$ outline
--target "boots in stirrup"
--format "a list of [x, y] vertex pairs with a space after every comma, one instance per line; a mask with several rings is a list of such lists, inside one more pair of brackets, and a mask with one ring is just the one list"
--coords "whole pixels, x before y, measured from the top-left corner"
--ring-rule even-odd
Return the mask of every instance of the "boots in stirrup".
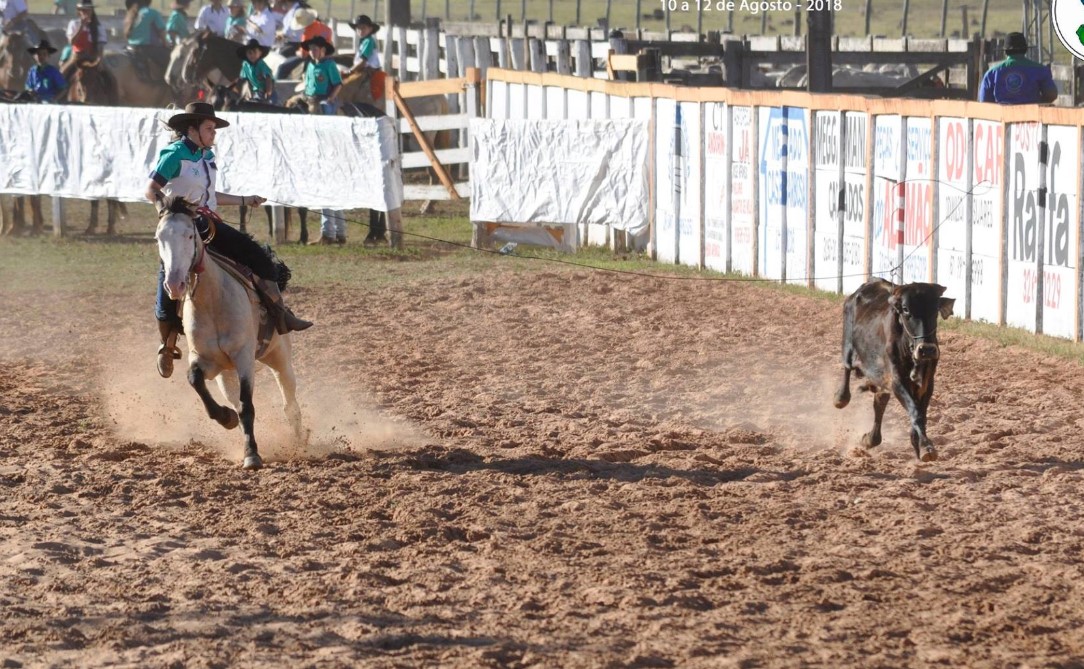
[[273, 281], [260, 278], [259, 283], [261, 292], [264, 297], [264, 306], [269, 310], [269, 316], [276, 323], [276, 331], [280, 334], [285, 334], [292, 331], [300, 331], [311, 327], [314, 323], [296, 317], [285, 304], [277, 283]]
[[158, 321], [162, 345], [158, 348], [157, 363], [157, 369], [160, 375], [164, 378], [168, 378], [172, 375], [174, 365], [173, 361], [181, 358], [181, 353], [176, 344], [179, 331], [170, 321]]

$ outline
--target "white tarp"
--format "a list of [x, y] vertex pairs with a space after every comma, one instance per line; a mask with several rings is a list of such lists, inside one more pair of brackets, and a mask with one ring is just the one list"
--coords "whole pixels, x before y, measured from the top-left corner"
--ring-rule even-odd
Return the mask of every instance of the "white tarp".
[[470, 129], [474, 147], [471, 168], [471, 220], [519, 224], [604, 224], [635, 234], [646, 232], [649, 224], [648, 209], [648, 122], [630, 119], [565, 121], [472, 119]]
[[[394, 126], [392, 120], [279, 114], [221, 113], [232, 125], [217, 134], [215, 151], [219, 172], [218, 191], [235, 194], [259, 194], [274, 202], [295, 206], [338, 209], [369, 208], [385, 211], [402, 206], [402, 185]], [[170, 143], [170, 132], [160, 123], [177, 111], [136, 108], [0, 104], [0, 193], [35, 194], [85, 199], [111, 198], [143, 202], [149, 174], [157, 162], [158, 151]]]

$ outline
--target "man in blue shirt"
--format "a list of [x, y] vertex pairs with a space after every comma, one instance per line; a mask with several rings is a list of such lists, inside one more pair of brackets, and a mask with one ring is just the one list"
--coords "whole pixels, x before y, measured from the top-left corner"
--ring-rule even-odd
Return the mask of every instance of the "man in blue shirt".
[[67, 86], [65, 79], [57, 67], [47, 62], [50, 55], [58, 51], [48, 41], [43, 39], [36, 47], [32, 47], [26, 50], [35, 58], [35, 64], [30, 68], [25, 87], [28, 92], [32, 93], [37, 100], [43, 102], [52, 102]]
[[1029, 47], [1026, 38], [1021, 32], [1008, 33], [1005, 46], [1006, 59], [990, 68], [984, 76], [978, 98], [979, 102], [994, 102], [1002, 104], [1028, 104], [1042, 102], [1053, 102], [1057, 97], [1057, 87], [1053, 80], [1049, 66], [1028, 59], [1024, 55]]

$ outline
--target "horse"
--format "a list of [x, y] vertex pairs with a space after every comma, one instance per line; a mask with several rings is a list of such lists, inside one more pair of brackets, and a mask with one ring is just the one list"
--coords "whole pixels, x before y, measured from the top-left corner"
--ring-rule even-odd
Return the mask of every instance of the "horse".
[[[160, 197], [156, 204], [160, 216], [155, 236], [165, 271], [164, 287], [171, 298], [183, 301], [183, 324], [189, 352], [188, 381], [202, 401], [208, 416], [228, 430], [241, 424], [244, 435], [244, 470], [258, 469], [263, 465], [254, 434], [255, 411], [253, 401], [255, 365], [258, 361], [271, 368], [281, 391], [285, 413], [296, 439], [304, 441], [300, 408], [296, 400], [296, 376], [293, 368], [290, 337], [273, 332], [265, 350], [258, 350], [262, 306], [254, 291], [228, 272], [214, 256], [209, 255], [195, 225], [189, 204], [179, 199]], [[206, 382], [217, 378], [222, 392], [234, 408], [219, 405], [209, 391]]]
[[202, 87], [209, 92], [210, 88], [202, 85], [212, 78], [216, 83], [222, 81], [235, 81], [239, 76], [243, 61], [236, 56], [239, 43], [214, 34], [209, 30], [203, 30], [183, 40], [172, 49], [164, 80], [176, 91], [189, 93], [189, 98]]
[[[251, 112], [270, 113], [305, 113], [301, 109], [284, 107], [268, 103], [244, 99], [224, 85], [216, 83], [209, 78], [205, 82], [211, 93], [207, 96], [207, 101], [217, 111]], [[309, 210], [303, 207], [298, 209], [298, 215], [300, 223], [300, 244], [308, 243], [307, 215]], [[248, 207], [241, 205], [239, 227], [242, 232], [246, 231], [246, 222]], [[272, 208], [266, 205], [264, 209], [267, 217], [269, 236], [273, 236]], [[291, 221], [291, 208], [285, 208], [285, 222], [288, 231]]]

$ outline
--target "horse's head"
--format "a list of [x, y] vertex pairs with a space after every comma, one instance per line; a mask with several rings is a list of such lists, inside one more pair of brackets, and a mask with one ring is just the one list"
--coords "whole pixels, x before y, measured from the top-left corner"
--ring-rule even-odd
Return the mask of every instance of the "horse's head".
[[156, 204], [159, 215], [159, 221], [155, 235], [160, 255], [165, 271], [164, 287], [171, 299], [181, 299], [188, 289], [188, 278], [195, 266], [201, 253], [202, 243], [197, 233], [193, 217], [192, 205], [181, 199], [159, 194]]
[[29, 44], [25, 36], [20, 32], [0, 33], [0, 89], [16, 89], [20, 90], [24, 87], [29, 70], [32, 65], [32, 58], [27, 51]]

